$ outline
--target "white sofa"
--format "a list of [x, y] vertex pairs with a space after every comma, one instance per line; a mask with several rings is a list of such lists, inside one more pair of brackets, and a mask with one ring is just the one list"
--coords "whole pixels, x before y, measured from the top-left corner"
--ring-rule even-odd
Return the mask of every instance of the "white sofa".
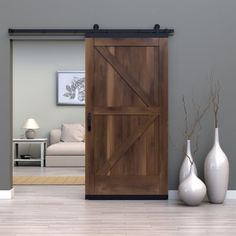
[[50, 131], [49, 138], [49, 145], [46, 150], [46, 167], [84, 167], [85, 165], [85, 142], [83, 141], [66, 142], [61, 141], [61, 137], [62, 133], [61, 129], [54, 129]]

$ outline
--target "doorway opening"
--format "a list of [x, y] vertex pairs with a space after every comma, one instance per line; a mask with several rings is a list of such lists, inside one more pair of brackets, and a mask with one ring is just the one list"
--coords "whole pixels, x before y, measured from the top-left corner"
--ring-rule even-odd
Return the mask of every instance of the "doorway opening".
[[[12, 56], [12, 74], [13, 96], [13, 130], [12, 139], [13, 155], [13, 185], [22, 184], [58, 184], [84, 184], [85, 178], [85, 142], [84, 138], [85, 132], [84, 128], [85, 118], [85, 103], [81, 99], [81, 93], [85, 93], [84, 86], [84, 77], [77, 78], [77, 75], [84, 75], [85, 67], [85, 51], [84, 40], [68, 40], [42, 39], [32, 40], [28, 39], [20, 40], [11, 40]], [[59, 94], [64, 99], [65, 103], [60, 103], [59, 98]], [[31, 137], [29, 133], [30, 129], [36, 135]], [[72, 96], [67, 95], [70, 91]]]

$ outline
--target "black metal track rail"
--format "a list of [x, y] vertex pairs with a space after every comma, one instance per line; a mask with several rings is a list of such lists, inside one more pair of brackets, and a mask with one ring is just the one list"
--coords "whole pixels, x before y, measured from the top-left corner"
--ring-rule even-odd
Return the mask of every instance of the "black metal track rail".
[[11, 36], [73, 36], [96, 37], [168, 37], [174, 34], [174, 29], [170, 29], [166, 28], [162, 29], [159, 24], [154, 25], [154, 29], [100, 29], [98, 24], [94, 24], [93, 29], [17, 29], [9, 28], [7, 33]]

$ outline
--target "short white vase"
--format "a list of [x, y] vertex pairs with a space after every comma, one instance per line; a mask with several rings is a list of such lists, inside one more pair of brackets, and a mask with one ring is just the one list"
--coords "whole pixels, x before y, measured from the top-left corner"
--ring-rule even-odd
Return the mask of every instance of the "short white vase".
[[193, 164], [193, 170], [196, 175], [197, 175], [197, 169], [195, 163], [194, 164], [191, 152], [191, 141], [189, 140], [187, 140], [187, 143], [186, 154], [181, 166], [179, 174], [179, 184], [189, 176], [191, 167], [191, 161]]
[[227, 158], [225, 154], [221, 148], [219, 142], [219, 132], [218, 128], [215, 128], [215, 137], [214, 144], [212, 148], [207, 156], [205, 160], [204, 167], [204, 173], [205, 181], [207, 188], [207, 192], [208, 198], [211, 203], [214, 203], [219, 204], [224, 202], [226, 194], [228, 188], [229, 174], [229, 163]]
[[206, 194], [206, 187], [204, 183], [196, 176], [193, 166], [190, 169], [190, 173], [188, 177], [179, 185], [179, 196], [182, 201], [186, 204], [190, 206], [196, 206], [200, 204], [203, 200]]

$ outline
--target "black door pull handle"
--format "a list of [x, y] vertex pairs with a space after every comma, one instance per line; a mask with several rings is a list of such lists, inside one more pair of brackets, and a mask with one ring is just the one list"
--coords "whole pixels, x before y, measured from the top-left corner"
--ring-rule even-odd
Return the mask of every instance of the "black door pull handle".
[[91, 129], [91, 125], [92, 119], [91, 114], [89, 111], [87, 118], [87, 129], [90, 133]]

